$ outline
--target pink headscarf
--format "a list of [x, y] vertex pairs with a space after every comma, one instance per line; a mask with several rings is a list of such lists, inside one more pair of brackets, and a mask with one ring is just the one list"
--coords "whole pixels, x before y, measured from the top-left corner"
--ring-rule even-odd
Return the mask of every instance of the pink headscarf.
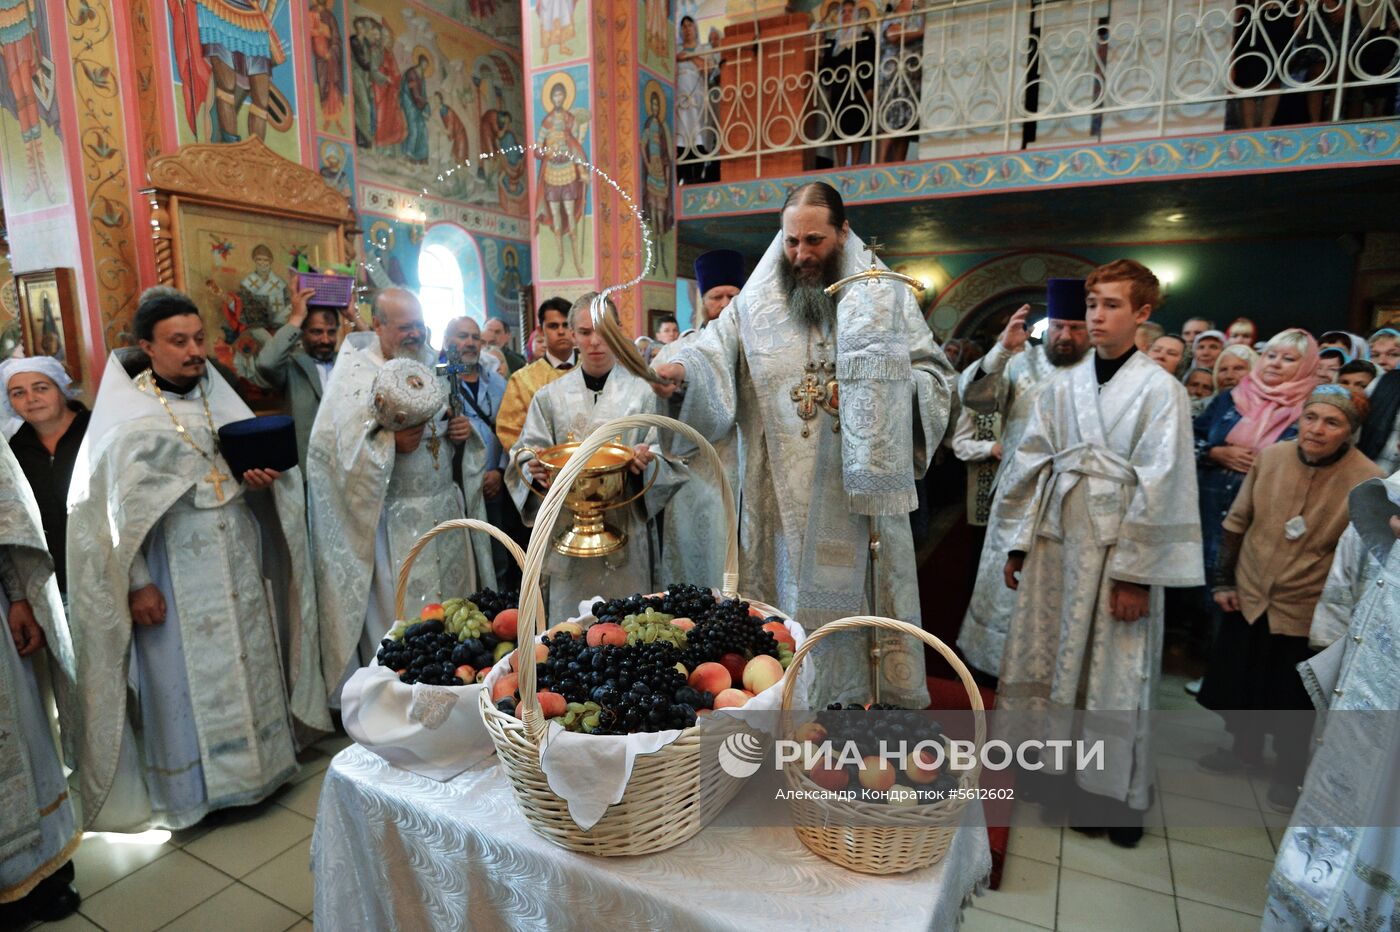
[[1270, 346], [1284, 334], [1301, 334], [1307, 343], [1297, 371], [1291, 380], [1276, 386], [1267, 386], [1262, 382], [1258, 365], [1232, 390], [1232, 397], [1242, 419], [1231, 429], [1225, 440], [1228, 444], [1247, 448], [1257, 451], [1275, 443], [1283, 432], [1297, 420], [1308, 397], [1317, 387], [1316, 372], [1319, 356], [1316, 340], [1304, 330], [1289, 329], [1270, 340]]

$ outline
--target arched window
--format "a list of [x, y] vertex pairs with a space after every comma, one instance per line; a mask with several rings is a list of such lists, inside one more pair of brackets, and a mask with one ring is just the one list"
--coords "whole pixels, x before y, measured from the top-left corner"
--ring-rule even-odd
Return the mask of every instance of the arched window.
[[440, 345], [448, 321], [466, 314], [465, 292], [463, 276], [457, 259], [445, 245], [431, 244], [421, 248], [418, 262], [419, 282], [419, 297], [424, 310], [424, 320], [431, 333], [430, 342], [436, 346]]

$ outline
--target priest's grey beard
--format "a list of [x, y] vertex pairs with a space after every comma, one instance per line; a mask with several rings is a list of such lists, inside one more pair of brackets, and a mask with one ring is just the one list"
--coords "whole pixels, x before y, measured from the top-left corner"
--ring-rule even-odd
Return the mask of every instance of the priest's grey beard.
[[843, 247], [837, 246], [818, 269], [798, 270], [784, 256], [780, 259], [778, 270], [780, 282], [788, 296], [789, 315], [808, 329], [833, 329], [836, 321], [837, 304], [835, 298], [825, 293], [825, 287], [839, 280], [844, 254]]

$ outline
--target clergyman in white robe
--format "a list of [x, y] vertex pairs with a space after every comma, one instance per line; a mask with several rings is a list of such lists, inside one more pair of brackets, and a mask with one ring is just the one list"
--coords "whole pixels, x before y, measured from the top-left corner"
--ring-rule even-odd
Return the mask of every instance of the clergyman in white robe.
[[[70, 485], [67, 556], [72, 628], [83, 707], [77, 757], [84, 823], [90, 829], [116, 831], [189, 827], [217, 808], [254, 804], [296, 773], [294, 717], [306, 736], [331, 729], [317, 654], [317, 617], [306, 542], [304, 494], [299, 467], [285, 472], [267, 491], [251, 492], [234, 480], [210, 430], [253, 414], [212, 366], [189, 393], [164, 392], [169, 411], [156, 399], [146, 357], [134, 349], [110, 355]], [[167, 605], [163, 624], [136, 627], [131, 618], [128, 593], [154, 583]], [[187, 434], [177, 432], [172, 413]]]
[[[1027, 554], [1000, 670], [998, 711], [1029, 714], [1019, 722], [1037, 738], [1105, 740], [1105, 766], [1075, 771], [1081, 789], [1146, 810], [1152, 781], [1149, 716], [1160, 668], [1164, 620], [1162, 588], [1203, 584], [1199, 515], [1184, 504], [1197, 501], [1189, 402], [1184, 388], [1146, 355], [1134, 352], [1101, 388], [1093, 352], [1043, 388], [1005, 475], [992, 518], [1009, 526], [1005, 547]], [[1148, 615], [1135, 622], [1117, 621], [1110, 611], [1110, 595], [1115, 580], [1150, 587]], [[1105, 716], [1086, 716], [1082, 734], [1070, 733], [1073, 709], [1106, 712]]]
[[12, 602], [27, 601], [44, 636], [45, 647], [22, 659], [7, 624], [0, 622], [0, 752], [0, 900], [0, 905], [20, 900], [69, 863], [81, 840], [62, 764], [53, 741], [47, 709], [48, 695], [40, 686], [39, 668], [45, 665], [65, 733], [75, 728], [75, 672], [72, 645], [35, 499], [8, 444], [0, 443], [0, 615], [8, 622]]
[[[572, 525], [572, 512], [563, 507], [550, 535], [551, 549], [543, 566], [547, 581], [549, 622], [556, 623], [579, 615], [582, 602], [598, 597], [618, 598], [654, 592], [661, 583], [653, 577], [658, 566], [658, 544], [653, 517], [666, 505], [686, 473], [660, 456], [655, 430], [621, 432], [619, 441], [629, 447], [645, 442], [652, 446], [654, 456], [646, 476], [628, 481], [628, 495], [637, 492], [636, 482], [650, 479], [650, 470], [660, 470], [648, 494], [629, 504], [605, 513], [604, 520], [628, 536], [625, 547], [600, 557], [570, 557], [554, 551], [551, 542]], [[661, 402], [648, 383], [615, 364], [599, 393], [586, 385], [582, 364], [538, 391], [532, 399], [520, 437], [510, 452], [512, 463], [520, 463], [526, 450], [537, 452], [573, 440], [582, 441], [604, 422], [624, 416], [657, 413]], [[513, 466], [507, 470], [507, 486], [527, 527], [534, 528], [543, 496], [525, 483], [520, 470]]]
[[[843, 482], [843, 445], [832, 415], [820, 410], [813, 420], [803, 420], [790, 393], [803, 381], [808, 362], [821, 364], [817, 335], [789, 316], [779, 263], [785, 261], [781, 230], [727, 311], [676, 353], [674, 361], [684, 366], [687, 386], [681, 418], [713, 441], [736, 429], [743, 450], [740, 528], [740, 593], [766, 601], [799, 620], [809, 630], [842, 617], [872, 612], [920, 625], [920, 607], [912, 531], [907, 513], [869, 517], [853, 511]], [[907, 344], [912, 423], [886, 424], [884, 434], [908, 446], [900, 462], [885, 464], [922, 477], [950, 422], [954, 374], [907, 287], [882, 285], [891, 303], [882, 308]], [[821, 641], [815, 694], [822, 701], [868, 702], [872, 691], [867, 650], [844, 636]], [[886, 644], [880, 684], [881, 701], [912, 708], [928, 706], [922, 645], [901, 639]], [[853, 232], [846, 239], [840, 275], [845, 276], [868, 268], [868, 252]], [[869, 585], [872, 524], [880, 542], [873, 594]], [[835, 365], [835, 335], [825, 334], [827, 359]], [[838, 327], [845, 299], [838, 306]]]
[[[379, 426], [372, 409], [372, 385], [385, 360], [377, 333], [350, 333], [338, 356], [309, 438], [307, 466], [310, 524], [320, 610], [323, 621], [322, 662], [333, 705], [338, 705], [340, 687], [353, 670], [370, 662], [394, 621], [394, 598], [398, 573], [417, 538], [444, 521], [466, 517], [463, 488], [474, 489], [473, 517], [484, 517], [481, 490], [486, 448], [473, 430], [464, 444], [462, 487], [453, 476], [453, 447], [447, 439], [447, 407], [432, 419], [418, 447], [412, 453], [396, 453], [394, 433]], [[404, 618], [417, 620], [423, 605], [469, 596], [479, 588], [496, 585], [489, 538], [463, 530], [437, 537], [417, 558], [410, 574], [404, 605]], [[425, 344], [419, 360], [432, 367], [436, 353]]]

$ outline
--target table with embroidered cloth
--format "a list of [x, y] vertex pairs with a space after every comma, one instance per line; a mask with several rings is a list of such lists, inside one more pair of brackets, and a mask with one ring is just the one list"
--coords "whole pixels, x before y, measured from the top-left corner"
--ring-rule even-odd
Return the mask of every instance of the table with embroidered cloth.
[[443, 783], [397, 768], [356, 745], [335, 756], [324, 779], [312, 847], [316, 925], [336, 929], [381, 930], [539, 929], [544, 930], [726, 930], [951, 929], [958, 927], [964, 905], [984, 887], [991, 865], [981, 807], [971, 805], [945, 859], [930, 868], [885, 878], [850, 872], [809, 853], [792, 830], [770, 814], [775, 784], [755, 778], [713, 823], [691, 840], [665, 851], [640, 857], [602, 858], [569, 852], [536, 835], [521, 816], [506, 778], [492, 758]]

